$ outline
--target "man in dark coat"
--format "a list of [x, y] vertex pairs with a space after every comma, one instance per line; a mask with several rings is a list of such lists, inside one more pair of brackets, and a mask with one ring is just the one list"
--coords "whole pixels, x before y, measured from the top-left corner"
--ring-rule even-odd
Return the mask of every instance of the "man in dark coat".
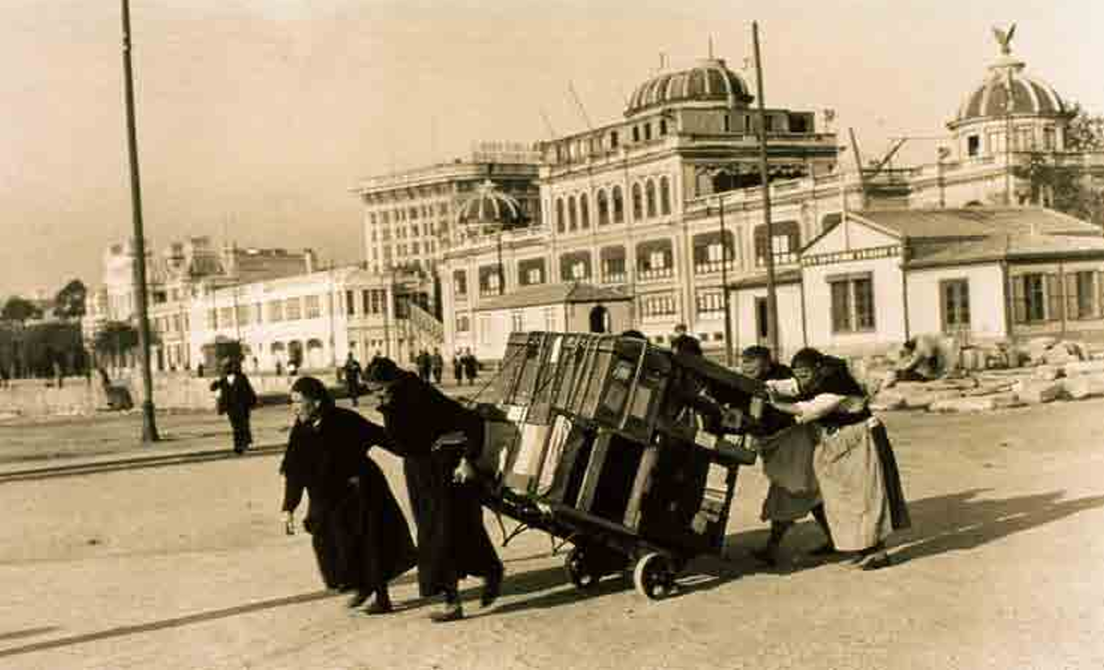
[[444, 362], [443, 358], [440, 352], [439, 348], [435, 348], [433, 353], [430, 358], [431, 368], [433, 378], [435, 384], [440, 385], [442, 381]]
[[468, 347], [463, 355], [461, 361], [465, 376], [470, 384], [474, 385], [478, 372], [478, 362], [476, 358]]
[[210, 385], [210, 389], [218, 393], [217, 402], [217, 413], [227, 415], [232, 428], [235, 452], [240, 455], [253, 443], [250, 424], [250, 413], [257, 404], [257, 397], [248, 379], [242, 371], [238, 361], [230, 360], [224, 364], [224, 374]]
[[[471, 463], [478, 459], [482, 449], [484, 430], [482, 418], [411, 373], [402, 370], [390, 359], [380, 358], [366, 370], [366, 382], [378, 389], [381, 399], [379, 408], [392, 449], [403, 457], [408, 492], [417, 525], [419, 554], [418, 569], [420, 591], [424, 598], [444, 594], [445, 609], [431, 616], [435, 622], [461, 620], [463, 612], [458, 592], [458, 581], [469, 575], [484, 578], [483, 607], [492, 604], [499, 594], [504, 569], [484, 526], [479, 491], [470, 479], [473, 474]], [[449, 432], [462, 432], [466, 439], [463, 450], [433, 449], [437, 440]]]
[[342, 369], [347, 392], [353, 406], [357, 406], [360, 390], [360, 381], [362, 373], [362, 369], [359, 363], [355, 358], [352, 352], [349, 352], [345, 363]]
[[293, 515], [305, 489], [310, 497], [304, 526], [312, 535], [312, 543], [322, 578], [327, 587], [356, 591], [348, 605], [357, 608], [375, 593], [375, 601], [366, 609], [369, 614], [382, 614], [392, 611], [387, 583], [412, 568], [417, 562], [417, 554], [407, 523], [382, 471], [368, 455], [368, 449], [375, 445], [386, 446], [386, 431], [351, 410], [337, 407], [323, 384], [314, 377], [302, 377], [292, 386], [292, 400], [296, 418], [281, 467], [285, 480], [283, 508], [287, 533], [294, 533]]

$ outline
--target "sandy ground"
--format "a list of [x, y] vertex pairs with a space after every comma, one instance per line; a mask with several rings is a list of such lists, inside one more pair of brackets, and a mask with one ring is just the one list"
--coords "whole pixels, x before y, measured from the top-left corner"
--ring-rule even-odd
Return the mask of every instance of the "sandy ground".
[[[275, 456], [0, 486], [0, 594], [0, 668], [549, 668], [878, 669], [1084, 669], [1104, 667], [1104, 578], [1104, 401], [1096, 400], [975, 415], [887, 414], [916, 528], [894, 539], [895, 566], [868, 574], [839, 563], [814, 563], [801, 554], [820, 540], [808, 522], [786, 542], [794, 561], [786, 570], [762, 571], [746, 557], [766, 536], [757, 514], [766, 485], [757, 467], [741, 471], [725, 560], [704, 557], [690, 565], [678, 597], [648, 602], [623, 579], [610, 577], [593, 593], [581, 593], [568, 583], [546, 535], [525, 533], [503, 551], [508, 573], [502, 600], [488, 611], [470, 601], [467, 621], [441, 626], [426, 620], [433, 605], [420, 602], [409, 574], [392, 591], [402, 611], [380, 619], [349, 613], [341, 598], [321, 594], [307, 535], [284, 536], [278, 513], [281, 485]], [[377, 456], [401, 499], [405, 498], [397, 462], [382, 452]], [[204, 426], [182, 420], [179, 430], [207, 431]], [[471, 581], [469, 595], [477, 598], [479, 582]]]

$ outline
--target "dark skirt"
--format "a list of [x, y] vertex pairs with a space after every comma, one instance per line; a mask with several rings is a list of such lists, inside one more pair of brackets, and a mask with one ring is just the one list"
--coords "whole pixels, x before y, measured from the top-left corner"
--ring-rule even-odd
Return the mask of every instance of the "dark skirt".
[[232, 429], [235, 450], [243, 450], [251, 445], [253, 441], [251, 431], [249, 411], [243, 412], [235, 412], [228, 414]]
[[404, 458], [404, 471], [418, 534], [418, 569], [420, 593], [425, 598], [456, 588], [458, 581], [468, 576], [491, 577], [502, 572], [503, 568], [484, 525], [478, 489], [472, 484], [458, 485], [451, 480], [460, 455], [437, 451], [428, 456]]
[[885, 426], [879, 421], [877, 426], [871, 428], [871, 433], [878, 455], [881, 464], [886, 495], [891, 517], [892, 529], [897, 530], [904, 530], [911, 527], [911, 520], [896, 460]]
[[324, 583], [331, 588], [346, 587], [370, 594], [417, 565], [417, 552], [406, 520], [382, 472], [374, 462], [370, 461], [357, 486], [349, 485], [343, 497], [323, 515], [318, 527], [314, 529], [313, 546]]

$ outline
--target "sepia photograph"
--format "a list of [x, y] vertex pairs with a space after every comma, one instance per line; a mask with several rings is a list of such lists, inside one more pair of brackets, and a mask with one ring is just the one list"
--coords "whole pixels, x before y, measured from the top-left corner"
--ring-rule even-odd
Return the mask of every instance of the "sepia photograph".
[[1098, 670], [1104, 666], [1104, 90], [1104, 4], [1093, 0], [780, 0], [770, 3], [705, 0], [0, 0], [0, 574], [0, 670]]

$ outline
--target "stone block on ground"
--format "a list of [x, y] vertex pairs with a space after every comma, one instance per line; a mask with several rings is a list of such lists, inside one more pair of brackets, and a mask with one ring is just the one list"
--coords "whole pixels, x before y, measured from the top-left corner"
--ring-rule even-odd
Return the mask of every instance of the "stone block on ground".
[[1084, 374], [1068, 378], [1063, 380], [1062, 384], [1065, 395], [1072, 399], [1082, 399], [1091, 397], [1104, 395], [1104, 374]]
[[1071, 362], [1080, 361], [1084, 359], [1084, 355], [1082, 347], [1076, 342], [1063, 341], [1057, 343], [1046, 351], [1043, 356], [1043, 360], [1045, 364], [1050, 365], [1062, 366]]
[[870, 403], [870, 408], [875, 411], [891, 411], [905, 408], [906, 404], [904, 394], [892, 389], [887, 389], [879, 392], [873, 397]]
[[1038, 367], [1034, 368], [1033, 375], [1034, 379], [1045, 381], [1052, 381], [1064, 375], [1064, 369], [1055, 365], [1049, 364], [1045, 364]]
[[937, 401], [962, 397], [962, 391], [956, 390], [940, 390], [938, 391], [923, 391], [904, 394], [905, 407], [909, 409], [926, 409], [933, 403]]
[[1014, 383], [1012, 380], [1003, 380], [999, 381], [982, 381], [977, 387], [964, 391], [966, 397], [977, 397], [993, 395], [994, 394], [1007, 392], [1011, 390]]
[[1010, 391], [987, 396], [994, 401], [994, 409], [1001, 409], [1021, 406], [1025, 404], [1018, 396], [1015, 392]]
[[992, 396], [965, 396], [967, 397], [951, 398], [934, 401], [928, 408], [928, 411], [944, 413], [955, 413], [989, 411], [996, 408], [996, 399]]
[[1063, 369], [1067, 377], [1073, 377], [1081, 375], [1091, 375], [1104, 373], [1104, 360], [1086, 360], [1071, 362], [1066, 364]]
[[1042, 381], [1035, 380], [1017, 382], [1013, 389], [1017, 397], [1024, 402], [1030, 404], [1038, 404], [1050, 402], [1059, 399], [1063, 392], [1062, 383], [1057, 381]]

